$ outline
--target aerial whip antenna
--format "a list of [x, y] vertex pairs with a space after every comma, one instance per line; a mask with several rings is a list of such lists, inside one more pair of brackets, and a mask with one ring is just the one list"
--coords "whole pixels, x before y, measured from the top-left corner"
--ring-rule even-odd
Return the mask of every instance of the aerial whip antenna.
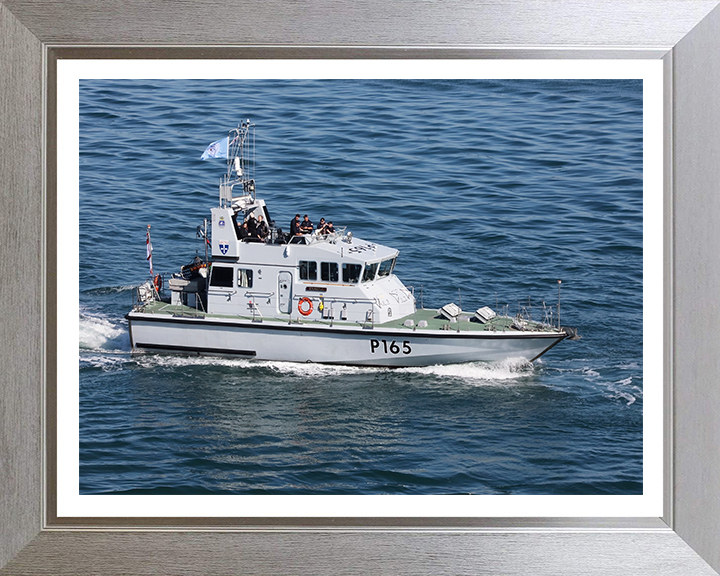
[[558, 303], [557, 307], [558, 311], [558, 329], [560, 329], [560, 306], [561, 292], [561, 288], [562, 280], [558, 279]]

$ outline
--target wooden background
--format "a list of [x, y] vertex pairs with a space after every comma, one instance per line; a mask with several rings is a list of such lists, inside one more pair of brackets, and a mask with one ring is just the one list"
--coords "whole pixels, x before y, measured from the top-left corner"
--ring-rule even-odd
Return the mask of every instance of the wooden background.
[[[720, 269], [717, 265], [720, 230], [716, 216], [720, 207], [720, 13], [717, 0], [578, 0], [558, 2], [552, 0], [298, 1], [135, 0], [105, 1], [0, 0], [0, 281], [2, 300], [0, 327], [0, 555], [0, 574], [460, 574], [551, 574], [714, 575], [720, 568], [720, 340], [716, 332], [720, 322]], [[413, 528], [378, 522], [374, 527], [251, 531], [224, 527], [222, 531], [71, 529], [48, 526], [43, 473], [44, 374], [53, 365], [45, 361], [46, 290], [55, 282], [52, 272], [45, 278], [47, 215], [53, 218], [53, 190], [45, 188], [45, 138], [52, 144], [52, 115], [46, 119], [44, 73], [53, 46], [63, 55], [181, 56], [392, 57], [664, 57], [668, 74], [666, 208], [666, 326], [665, 391], [670, 411], [666, 435], [668, 492], [664, 521], [548, 521], [532, 527], [528, 521], [489, 521], [451, 530], [420, 522]], [[168, 50], [168, 46], [194, 45], [191, 52]], [[101, 47], [109, 46], [132, 47], [119, 53]]]

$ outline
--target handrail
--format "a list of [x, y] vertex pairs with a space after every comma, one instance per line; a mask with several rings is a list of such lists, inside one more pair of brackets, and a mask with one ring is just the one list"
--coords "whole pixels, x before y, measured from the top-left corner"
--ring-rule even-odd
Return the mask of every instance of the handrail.
[[252, 297], [269, 298], [275, 295], [275, 292], [262, 292], [246, 291], [244, 295], [244, 296], [248, 297]]
[[235, 290], [231, 292], [224, 291], [220, 290], [216, 290], [212, 291], [208, 288], [207, 292], [208, 296], [213, 295], [221, 295], [227, 297], [227, 302], [231, 301], [233, 295], [234, 296], [239, 291]]
[[329, 302], [352, 303], [366, 303], [375, 305], [376, 303], [375, 299], [353, 298], [345, 298], [330, 296], [332, 297], [309, 294], [295, 294], [291, 297], [293, 301], [298, 300], [298, 301], [303, 298], [315, 298], [319, 299], [321, 298], [325, 301]]
[[[300, 294], [301, 295], [295, 294], [291, 296], [291, 302], [298, 301], [303, 298], [315, 298], [318, 300], [322, 299], [325, 304], [330, 306], [332, 310], [334, 304], [369, 304], [370, 308], [366, 312], [365, 320], [361, 323], [364, 329], [369, 320], [371, 324], [371, 328], [374, 328], [375, 307], [377, 303], [375, 299], [357, 298], [343, 298], [319, 296]], [[289, 322], [292, 322], [292, 312], [296, 306], [292, 305], [291, 304]], [[331, 320], [331, 327], [334, 319], [334, 316]]]

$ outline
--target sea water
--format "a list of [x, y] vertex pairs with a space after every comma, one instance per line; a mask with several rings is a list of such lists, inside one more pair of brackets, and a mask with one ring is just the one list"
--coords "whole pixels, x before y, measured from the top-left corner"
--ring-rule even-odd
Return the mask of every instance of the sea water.
[[[84, 80], [80, 82], [80, 493], [90, 494], [642, 494], [643, 321], [642, 82], [629, 80], [236, 81]], [[125, 315], [132, 306], [132, 288], [149, 278], [145, 241], [151, 224], [154, 272], [171, 273], [205, 251], [195, 232], [217, 201], [224, 160], [200, 161], [204, 147], [247, 118], [257, 126], [255, 168], [258, 195], [265, 199], [276, 226], [286, 229], [295, 213], [333, 221], [358, 237], [400, 249], [395, 272], [427, 309], [454, 302], [470, 312], [485, 305], [515, 313], [523, 306], [537, 319], [560, 302], [561, 324], [576, 327], [583, 339], [561, 343], [532, 365], [523, 360], [400, 369], [358, 368], [149, 353], [131, 354]]]

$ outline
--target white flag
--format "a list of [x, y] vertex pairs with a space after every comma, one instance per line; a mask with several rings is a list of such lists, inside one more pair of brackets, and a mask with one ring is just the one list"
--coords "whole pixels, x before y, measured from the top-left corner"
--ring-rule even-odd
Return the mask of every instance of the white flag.
[[212, 158], [228, 158], [229, 139], [226, 137], [222, 139], [212, 143], [209, 145], [201, 157], [202, 160], [206, 160]]

